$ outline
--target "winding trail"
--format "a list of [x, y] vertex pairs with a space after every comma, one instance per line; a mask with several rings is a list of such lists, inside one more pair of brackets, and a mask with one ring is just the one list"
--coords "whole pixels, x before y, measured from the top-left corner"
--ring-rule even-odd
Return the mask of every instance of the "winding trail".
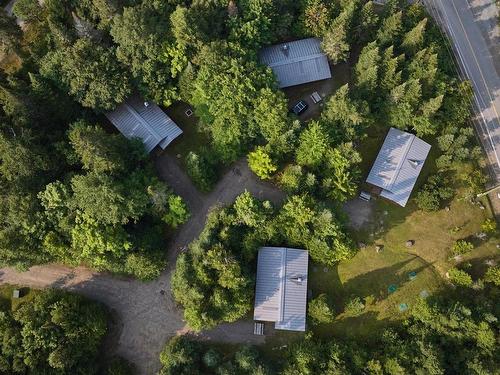
[[[168, 245], [168, 267], [157, 280], [147, 283], [127, 278], [119, 278], [106, 273], [98, 273], [83, 267], [71, 268], [59, 265], [49, 265], [32, 267], [28, 272], [18, 272], [9, 268], [0, 269], [0, 284], [16, 284], [38, 288], [51, 287], [73, 291], [103, 303], [108, 306], [117, 318], [113, 336], [117, 338], [116, 348], [107, 348], [136, 364], [140, 374], [149, 375], [155, 374], [159, 369], [159, 354], [167, 340], [174, 335], [188, 331], [182, 319], [182, 313], [175, 303], [170, 292], [170, 278], [175, 265], [175, 260], [181, 248], [187, 245], [201, 233], [208, 212], [215, 204], [229, 204], [246, 189], [257, 197], [278, 203], [286, 197], [280, 190], [268, 183], [259, 180], [249, 169], [244, 159], [238, 161], [221, 179], [212, 192], [207, 195], [199, 193], [179, 166], [174, 158], [167, 154], [163, 154], [154, 160], [160, 177], [170, 185], [176, 193], [184, 198], [191, 210], [192, 215], [189, 221], [178, 230]], [[208, 338], [213, 337], [230, 342], [241, 339], [237, 332], [223, 327], [218, 333], [210, 332]]]

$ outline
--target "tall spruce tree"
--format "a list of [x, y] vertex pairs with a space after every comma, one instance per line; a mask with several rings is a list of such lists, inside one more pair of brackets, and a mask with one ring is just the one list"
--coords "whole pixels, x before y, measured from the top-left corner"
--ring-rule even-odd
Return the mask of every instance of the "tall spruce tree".
[[355, 68], [354, 75], [355, 73], [355, 84], [360, 93], [363, 98], [371, 98], [375, 93], [378, 83], [378, 79], [380, 59], [380, 53], [379, 48], [376, 42], [372, 42], [363, 48]]
[[404, 60], [404, 55], [394, 56], [394, 46], [390, 46], [383, 51], [381, 58], [379, 81], [380, 88], [386, 93], [387, 93], [402, 82], [402, 71], [398, 69], [400, 65]]
[[402, 31], [402, 17], [403, 15], [401, 11], [390, 15], [383, 20], [382, 24], [377, 33], [377, 38], [381, 46], [387, 46], [393, 44], [398, 41], [399, 38]]
[[423, 18], [418, 24], [405, 34], [401, 45], [405, 52], [412, 55], [421, 48], [424, 42], [425, 29], [427, 24], [427, 18]]

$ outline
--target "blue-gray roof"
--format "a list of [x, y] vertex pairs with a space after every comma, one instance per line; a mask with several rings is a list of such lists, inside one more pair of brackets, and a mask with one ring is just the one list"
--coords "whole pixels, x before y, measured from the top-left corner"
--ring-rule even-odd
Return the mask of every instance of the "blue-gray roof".
[[275, 322], [275, 329], [299, 331], [305, 331], [306, 323], [307, 290], [308, 268], [308, 252], [304, 250], [275, 247], [264, 247], [259, 250], [258, 258], [254, 316], [254, 320]]
[[158, 144], [163, 150], [176, 138], [182, 134], [182, 130], [174, 123], [172, 119], [168, 116], [154, 103], [150, 102], [146, 102], [138, 96], [133, 96], [114, 110], [105, 114], [108, 119], [113, 123], [123, 135], [129, 139], [134, 138], [139, 138], [143, 141], [145, 148], [148, 152], [152, 151]]
[[366, 181], [375, 186], [382, 188], [380, 195], [404, 207], [409, 199], [414, 186], [422, 169], [431, 147], [430, 145], [412, 134], [391, 127], [388, 133]]
[[280, 88], [292, 86], [325, 79], [331, 78], [331, 72], [327, 57], [321, 50], [321, 41], [317, 38], [310, 38], [284, 43], [263, 48], [260, 52], [260, 59], [261, 63], [270, 67], [273, 71], [277, 79]]

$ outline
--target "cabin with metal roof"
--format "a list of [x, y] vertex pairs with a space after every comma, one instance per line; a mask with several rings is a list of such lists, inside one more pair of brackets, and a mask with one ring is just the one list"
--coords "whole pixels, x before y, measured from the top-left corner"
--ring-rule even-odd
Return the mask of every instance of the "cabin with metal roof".
[[317, 38], [310, 38], [284, 43], [263, 48], [259, 54], [261, 63], [270, 67], [274, 73], [277, 79], [280, 88], [288, 87], [331, 78], [331, 72], [327, 57], [321, 49], [321, 40]]
[[407, 204], [409, 198], [431, 148], [431, 146], [411, 133], [405, 132], [395, 128], [390, 128], [388, 133], [366, 181], [368, 183], [381, 189], [379, 195], [403, 207]]
[[254, 311], [254, 321], [275, 322], [275, 329], [297, 331], [305, 331], [306, 323], [307, 290], [308, 272], [308, 252], [304, 250], [279, 247], [264, 247], [259, 250], [258, 257], [256, 287]]
[[158, 144], [163, 150], [176, 138], [182, 134], [182, 130], [176, 125], [172, 119], [161, 110], [159, 106], [152, 102], [143, 101], [139, 96], [133, 96], [127, 100], [113, 111], [104, 114], [122, 134], [129, 139], [136, 138], [141, 138], [147, 152], [151, 152]]

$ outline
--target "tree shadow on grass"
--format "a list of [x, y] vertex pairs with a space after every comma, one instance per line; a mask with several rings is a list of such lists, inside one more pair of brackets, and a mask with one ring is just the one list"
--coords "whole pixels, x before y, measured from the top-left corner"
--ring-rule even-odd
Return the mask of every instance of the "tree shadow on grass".
[[323, 293], [327, 294], [328, 297], [336, 308], [340, 301], [343, 302], [343, 286], [338, 273], [338, 265], [327, 267], [317, 263], [311, 263], [308, 271], [309, 277], [309, 281], [308, 288], [310, 292], [309, 298], [314, 298]]
[[317, 325], [312, 328], [314, 332], [315, 336], [322, 338], [329, 339], [333, 336], [340, 338], [343, 340], [349, 339], [358, 340], [361, 338], [367, 343], [369, 343], [373, 333], [390, 327], [396, 324], [396, 322], [387, 318], [381, 319], [379, 317], [380, 313], [375, 311], [368, 311], [356, 316], [348, 316], [338, 319], [332, 324], [327, 324]]
[[416, 256], [412, 256], [408, 259], [394, 264], [390, 266], [374, 270], [357, 276], [342, 283], [338, 271], [338, 266], [328, 268], [328, 272], [323, 272], [323, 266], [312, 264], [309, 274], [310, 283], [308, 287], [310, 289], [311, 297], [314, 298], [323, 293], [327, 295], [329, 300], [338, 315], [343, 313], [346, 304], [352, 297], [360, 297], [363, 301], [368, 297], [373, 297], [372, 303], [378, 303], [389, 297], [390, 293], [388, 289], [390, 285], [395, 285], [397, 290], [401, 289], [411, 281], [409, 273], [415, 273], [416, 276], [423, 271], [430, 268], [432, 272], [435, 272], [432, 264], [423, 262], [423, 260]]
[[479, 258], [475, 258], [462, 261], [455, 266], [464, 270], [471, 275], [474, 281], [482, 278], [488, 269], [492, 264], [497, 264], [500, 260], [500, 254], [495, 256], [484, 256]]
[[[346, 297], [353, 295], [362, 298], [373, 296], [377, 302], [384, 300], [391, 294], [388, 290], [389, 286], [395, 285], [398, 290], [411, 281], [409, 276], [409, 272], [413, 272], [417, 275], [424, 270], [433, 266], [430, 263], [422, 264], [422, 260], [416, 256], [414, 256], [406, 260], [395, 264], [391, 266], [378, 269], [362, 274], [351, 279], [343, 284], [343, 290]], [[420, 266], [415, 266], [409, 267], [409, 264], [416, 261], [420, 262]]]

